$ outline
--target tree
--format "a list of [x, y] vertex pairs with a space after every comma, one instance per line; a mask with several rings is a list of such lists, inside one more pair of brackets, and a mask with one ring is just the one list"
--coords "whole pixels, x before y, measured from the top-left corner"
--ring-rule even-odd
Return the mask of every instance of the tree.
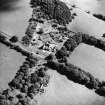
[[90, 14], [90, 11], [86, 11], [86, 13]]
[[11, 87], [13, 87], [19, 89], [20, 89], [20, 80], [16, 78], [15, 78], [10, 82], [7, 84]]
[[0, 100], [3, 100], [7, 97], [5, 95], [0, 94]]
[[19, 102], [17, 103], [15, 104], [17, 105], [23, 105]]
[[72, 52], [77, 46], [76, 40], [74, 40], [74, 39], [70, 37], [64, 44], [64, 46], [65, 46], [67, 50]]
[[68, 56], [67, 49], [64, 47], [61, 48], [61, 49], [57, 51], [55, 55], [57, 59], [60, 59], [66, 56]]
[[22, 44], [28, 46], [30, 43], [31, 38], [30, 37], [26, 35], [26, 37], [25, 35], [22, 39]]
[[89, 42], [90, 44], [96, 46], [97, 46], [97, 39], [95, 37], [91, 36], [90, 35]]
[[0, 40], [3, 41], [7, 38], [6, 37], [0, 34]]
[[87, 34], [82, 34], [82, 42], [88, 44], [90, 39], [89, 35]]
[[105, 21], [105, 16], [104, 16], [101, 14], [93, 14], [93, 16], [104, 21]]
[[104, 37], [105, 39], [105, 32], [102, 37]]
[[103, 87], [96, 89], [96, 91], [95, 92], [101, 96], [105, 96], [105, 87]]
[[71, 14], [74, 16], [77, 16], [77, 14], [75, 13]]
[[75, 34], [73, 37], [72, 35], [72, 40], [73, 38], [76, 42], [78, 46], [81, 42], [82, 44], [82, 33], [79, 33]]
[[10, 38], [10, 42], [15, 43], [18, 41], [18, 37], [17, 36], [13, 36]]
[[28, 86], [27, 85], [23, 85], [22, 89], [21, 87], [21, 92], [26, 93], [27, 93], [28, 89]]
[[47, 60], [53, 60], [54, 56], [55, 55], [50, 54], [44, 59]]
[[30, 101], [26, 98], [24, 98], [18, 102], [22, 103], [20, 104], [23, 105], [30, 105]]
[[37, 76], [36, 72], [35, 72], [31, 74], [31, 83], [36, 83], [38, 80], [38, 74]]
[[31, 57], [29, 58], [27, 58], [26, 61], [29, 62], [29, 67], [31, 68], [35, 66], [37, 62], [37, 59], [35, 59]]
[[5, 98], [5, 100], [0, 100], [0, 105], [10, 105], [9, 100], [8, 102]]
[[44, 69], [45, 68], [41, 68], [37, 71], [37, 75], [40, 77], [44, 77], [46, 75]]

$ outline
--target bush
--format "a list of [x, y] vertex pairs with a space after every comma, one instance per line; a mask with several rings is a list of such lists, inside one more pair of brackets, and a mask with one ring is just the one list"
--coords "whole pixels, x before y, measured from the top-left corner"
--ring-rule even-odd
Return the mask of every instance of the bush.
[[43, 34], [44, 32], [42, 28], [38, 28], [40, 29], [36, 30], [37, 32], [37, 34]]

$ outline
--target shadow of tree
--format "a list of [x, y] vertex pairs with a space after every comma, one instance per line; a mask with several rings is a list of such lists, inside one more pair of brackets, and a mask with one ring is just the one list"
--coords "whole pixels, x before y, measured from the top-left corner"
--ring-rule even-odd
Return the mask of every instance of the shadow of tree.
[[17, 5], [15, 4], [21, 0], [0, 0], [0, 11], [11, 11], [16, 9], [15, 5]]

